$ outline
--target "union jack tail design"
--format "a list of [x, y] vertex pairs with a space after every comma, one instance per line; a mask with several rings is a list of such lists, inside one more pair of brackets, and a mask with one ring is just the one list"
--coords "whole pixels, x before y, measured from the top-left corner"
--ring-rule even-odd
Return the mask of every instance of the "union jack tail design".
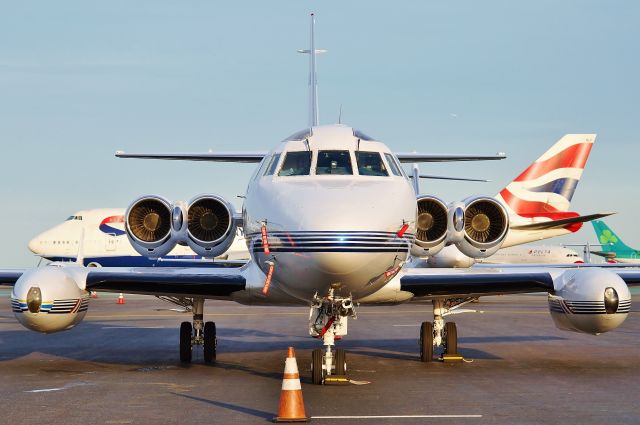
[[501, 201], [508, 209], [511, 217], [517, 220], [518, 216], [525, 219], [544, 218], [555, 220], [576, 217], [577, 213], [569, 212], [570, 202], [581, 176], [596, 138], [596, 134], [569, 134], [564, 136], [501, 191], [495, 198]]

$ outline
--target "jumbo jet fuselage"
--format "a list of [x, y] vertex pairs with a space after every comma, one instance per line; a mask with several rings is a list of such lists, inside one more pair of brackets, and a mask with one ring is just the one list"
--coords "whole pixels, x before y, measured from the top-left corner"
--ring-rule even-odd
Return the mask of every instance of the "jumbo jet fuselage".
[[325, 294], [331, 288], [342, 296], [353, 295], [354, 299], [362, 298], [377, 291], [393, 278], [407, 259], [415, 231], [416, 215], [416, 203], [413, 188], [393, 154], [384, 144], [355, 136], [352, 128], [341, 125], [315, 126], [307, 136], [283, 142], [267, 155], [249, 183], [243, 210], [243, 220], [249, 251], [256, 264], [268, 275], [271, 266], [273, 279], [282, 290], [299, 299], [309, 300], [316, 294]]

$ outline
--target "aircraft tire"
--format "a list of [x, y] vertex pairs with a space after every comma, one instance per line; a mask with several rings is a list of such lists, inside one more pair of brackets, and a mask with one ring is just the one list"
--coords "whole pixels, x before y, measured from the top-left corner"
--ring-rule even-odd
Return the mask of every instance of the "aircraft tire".
[[430, 322], [423, 322], [421, 326], [420, 335], [421, 362], [431, 362], [433, 359], [433, 324]]
[[446, 354], [457, 354], [457, 328], [455, 322], [448, 322], [445, 324], [446, 344]]
[[190, 322], [185, 321], [181, 323], [180, 330], [180, 361], [183, 363], [190, 363], [192, 358], [192, 326]]
[[312, 352], [312, 383], [316, 385], [321, 385], [323, 381], [323, 353], [321, 349], [314, 349]]
[[336, 348], [334, 361], [335, 365], [335, 374], [338, 375], [345, 375], [346, 373], [346, 353], [344, 349], [337, 349]]
[[216, 326], [215, 322], [209, 321], [204, 324], [204, 340], [203, 342], [204, 360], [205, 363], [211, 363], [215, 362], [216, 358], [217, 339], [216, 332]]

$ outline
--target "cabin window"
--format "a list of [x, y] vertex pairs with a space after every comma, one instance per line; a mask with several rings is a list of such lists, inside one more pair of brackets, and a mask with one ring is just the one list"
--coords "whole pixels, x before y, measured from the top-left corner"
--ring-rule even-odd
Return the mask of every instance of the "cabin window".
[[356, 159], [358, 167], [358, 171], [360, 175], [369, 176], [387, 176], [389, 175], [383, 162], [379, 152], [372, 152], [356, 151]]
[[267, 169], [267, 171], [265, 175], [273, 175], [278, 165], [278, 163], [280, 158], [280, 154], [274, 154], [272, 158]]
[[400, 170], [392, 155], [388, 153], [385, 153], [385, 157], [391, 171], [395, 176], [400, 176], [402, 175]]
[[311, 151], [299, 151], [295, 152], [287, 152], [283, 164], [278, 174], [280, 176], [295, 176], [308, 175], [310, 174], [311, 160]]
[[350, 155], [349, 151], [344, 151], [329, 150], [325, 151], [319, 151], [318, 153], [316, 173], [318, 175], [352, 175], [353, 173]]

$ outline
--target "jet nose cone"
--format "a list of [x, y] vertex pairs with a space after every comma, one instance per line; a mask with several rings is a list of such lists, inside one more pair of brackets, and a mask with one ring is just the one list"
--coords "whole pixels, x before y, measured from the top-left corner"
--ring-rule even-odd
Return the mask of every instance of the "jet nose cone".
[[36, 237], [30, 240], [28, 244], [28, 246], [29, 250], [35, 254], [40, 254], [39, 244], [40, 240], [39, 236], [36, 236]]

